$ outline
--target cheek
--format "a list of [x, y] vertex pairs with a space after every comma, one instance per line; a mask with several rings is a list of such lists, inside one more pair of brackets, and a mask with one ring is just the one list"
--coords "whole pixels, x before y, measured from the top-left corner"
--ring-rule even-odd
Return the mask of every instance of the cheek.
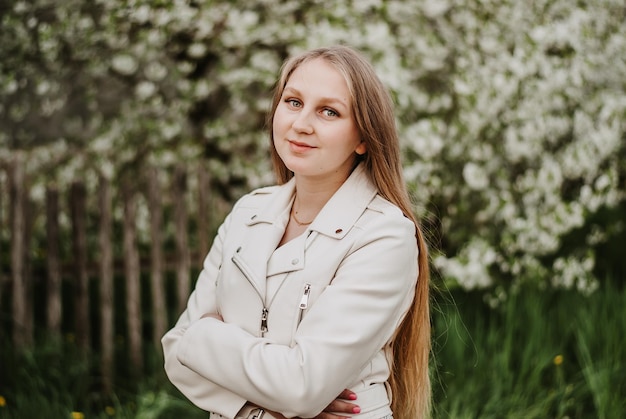
[[272, 131], [274, 147], [278, 149], [282, 143], [281, 139], [285, 137], [288, 128], [284, 117], [282, 117], [281, 113], [278, 109], [274, 115], [272, 123]]
[[282, 113], [279, 106], [274, 113], [274, 115], [272, 125], [272, 129], [275, 135], [279, 133], [284, 131], [287, 124], [285, 123], [287, 122], [283, 112]]
[[279, 112], [275, 112], [272, 122], [272, 133], [275, 140], [280, 131], [280, 123], [281, 125], [280, 117], [278, 113]]

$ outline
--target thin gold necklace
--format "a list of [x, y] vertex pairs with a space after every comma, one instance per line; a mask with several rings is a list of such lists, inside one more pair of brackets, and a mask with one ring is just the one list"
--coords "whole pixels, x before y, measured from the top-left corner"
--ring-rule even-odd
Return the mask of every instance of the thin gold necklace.
[[291, 216], [292, 218], [298, 225], [303, 226], [309, 225], [311, 224], [313, 220], [312, 220], [308, 222], [301, 222], [301, 221], [297, 219], [296, 214], [295, 216], [296, 212], [294, 209], [295, 205], [295, 200], [291, 210]]

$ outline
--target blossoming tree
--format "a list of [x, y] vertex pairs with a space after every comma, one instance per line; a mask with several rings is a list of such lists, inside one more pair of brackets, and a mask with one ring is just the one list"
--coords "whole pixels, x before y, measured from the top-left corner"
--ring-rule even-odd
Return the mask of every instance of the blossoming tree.
[[1, 8], [0, 59], [0, 160], [9, 163], [18, 149], [27, 155], [28, 171], [33, 180], [32, 197], [37, 200], [51, 176], [63, 184], [81, 176], [94, 189], [98, 175], [116, 179], [123, 173], [149, 165], [166, 169], [178, 162], [208, 165], [213, 179], [234, 197], [253, 186], [271, 182], [264, 121], [274, 80], [283, 58], [298, 50], [334, 43], [346, 43], [361, 49], [372, 61], [397, 102], [397, 118], [404, 149], [406, 176], [419, 211], [433, 235], [433, 264], [444, 279], [468, 289], [504, 286], [526, 280], [587, 291], [594, 290], [597, 245], [624, 231], [624, 220], [598, 224], [593, 216], [603, 209], [624, 208], [626, 165], [626, 12], [622, 0], [565, 1], [455, 0], [272, 1], [180, 0], [70, 0], [63, 2], [7, 0]]

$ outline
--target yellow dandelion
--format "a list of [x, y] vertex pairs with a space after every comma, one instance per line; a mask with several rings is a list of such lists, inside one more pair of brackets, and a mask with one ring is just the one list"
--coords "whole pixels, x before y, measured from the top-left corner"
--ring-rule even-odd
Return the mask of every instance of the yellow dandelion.
[[559, 366], [563, 363], [563, 356], [559, 354], [560, 355], [555, 356], [553, 360], [554, 365]]
[[0, 407], [5, 407], [6, 405], [6, 399], [2, 396], [0, 394]]
[[71, 414], [71, 418], [74, 419], [84, 419], [85, 417], [84, 413], [76, 411], [73, 411]]
[[105, 409], [105, 413], [109, 416], [113, 416], [115, 413], [115, 409], [111, 406], [106, 406]]

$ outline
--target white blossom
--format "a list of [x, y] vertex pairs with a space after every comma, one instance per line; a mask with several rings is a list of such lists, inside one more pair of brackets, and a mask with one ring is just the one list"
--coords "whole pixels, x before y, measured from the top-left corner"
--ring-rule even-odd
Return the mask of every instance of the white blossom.
[[463, 178], [469, 187], [474, 190], [481, 190], [487, 188], [489, 184], [489, 179], [486, 172], [482, 167], [477, 164], [472, 162], [465, 163], [463, 170]]
[[582, 259], [572, 257], [564, 258], [557, 258], [553, 264], [554, 272], [554, 276], [552, 279], [552, 285], [559, 288], [571, 289], [575, 289], [585, 294], [589, 294], [596, 290], [598, 286], [597, 281], [594, 280], [591, 272], [596, 262], [592, 257], [588, 256]]
[[422, 4], [422, 9], [425, 15], [431, 18], [434, 18], [440, 16], [446, 12], [450, 7], [449, 3], [444, 0], [425, 0]]
[[131, 15], [138, 23], [143, 24], [149, 21], [151, 14], [151, 10], [149, 6], [150, 5], [144, 4], [138, 7], [134, 8]]
[[135, 90], [135, 94], [140, 100], [144, 100], [150, 97], [155, 94], [157, 88], [155, 84], [149, 81], [142, 81], [137, 84]]
[[122, 53], [117, 55], [113, 57], [111, 64], [113, 69], [121, 74], [126, 75], [132, 75], [137, 71], [138, 67], [138, 63], [136, 59], [131, 55]]
[[193, 58], [199, 58], [205, 55], [207, 50], [206, 45], [202, 43], [197, 42], [192, 44], [191, 44], [188, 49], [188, 55]]
[[158, 82], [162, 80], [167, 76], [168, 72], [167, 68], [159, 62], [151, 62], [145, 67], [144, 73], [149, 80], [154, 82]]

